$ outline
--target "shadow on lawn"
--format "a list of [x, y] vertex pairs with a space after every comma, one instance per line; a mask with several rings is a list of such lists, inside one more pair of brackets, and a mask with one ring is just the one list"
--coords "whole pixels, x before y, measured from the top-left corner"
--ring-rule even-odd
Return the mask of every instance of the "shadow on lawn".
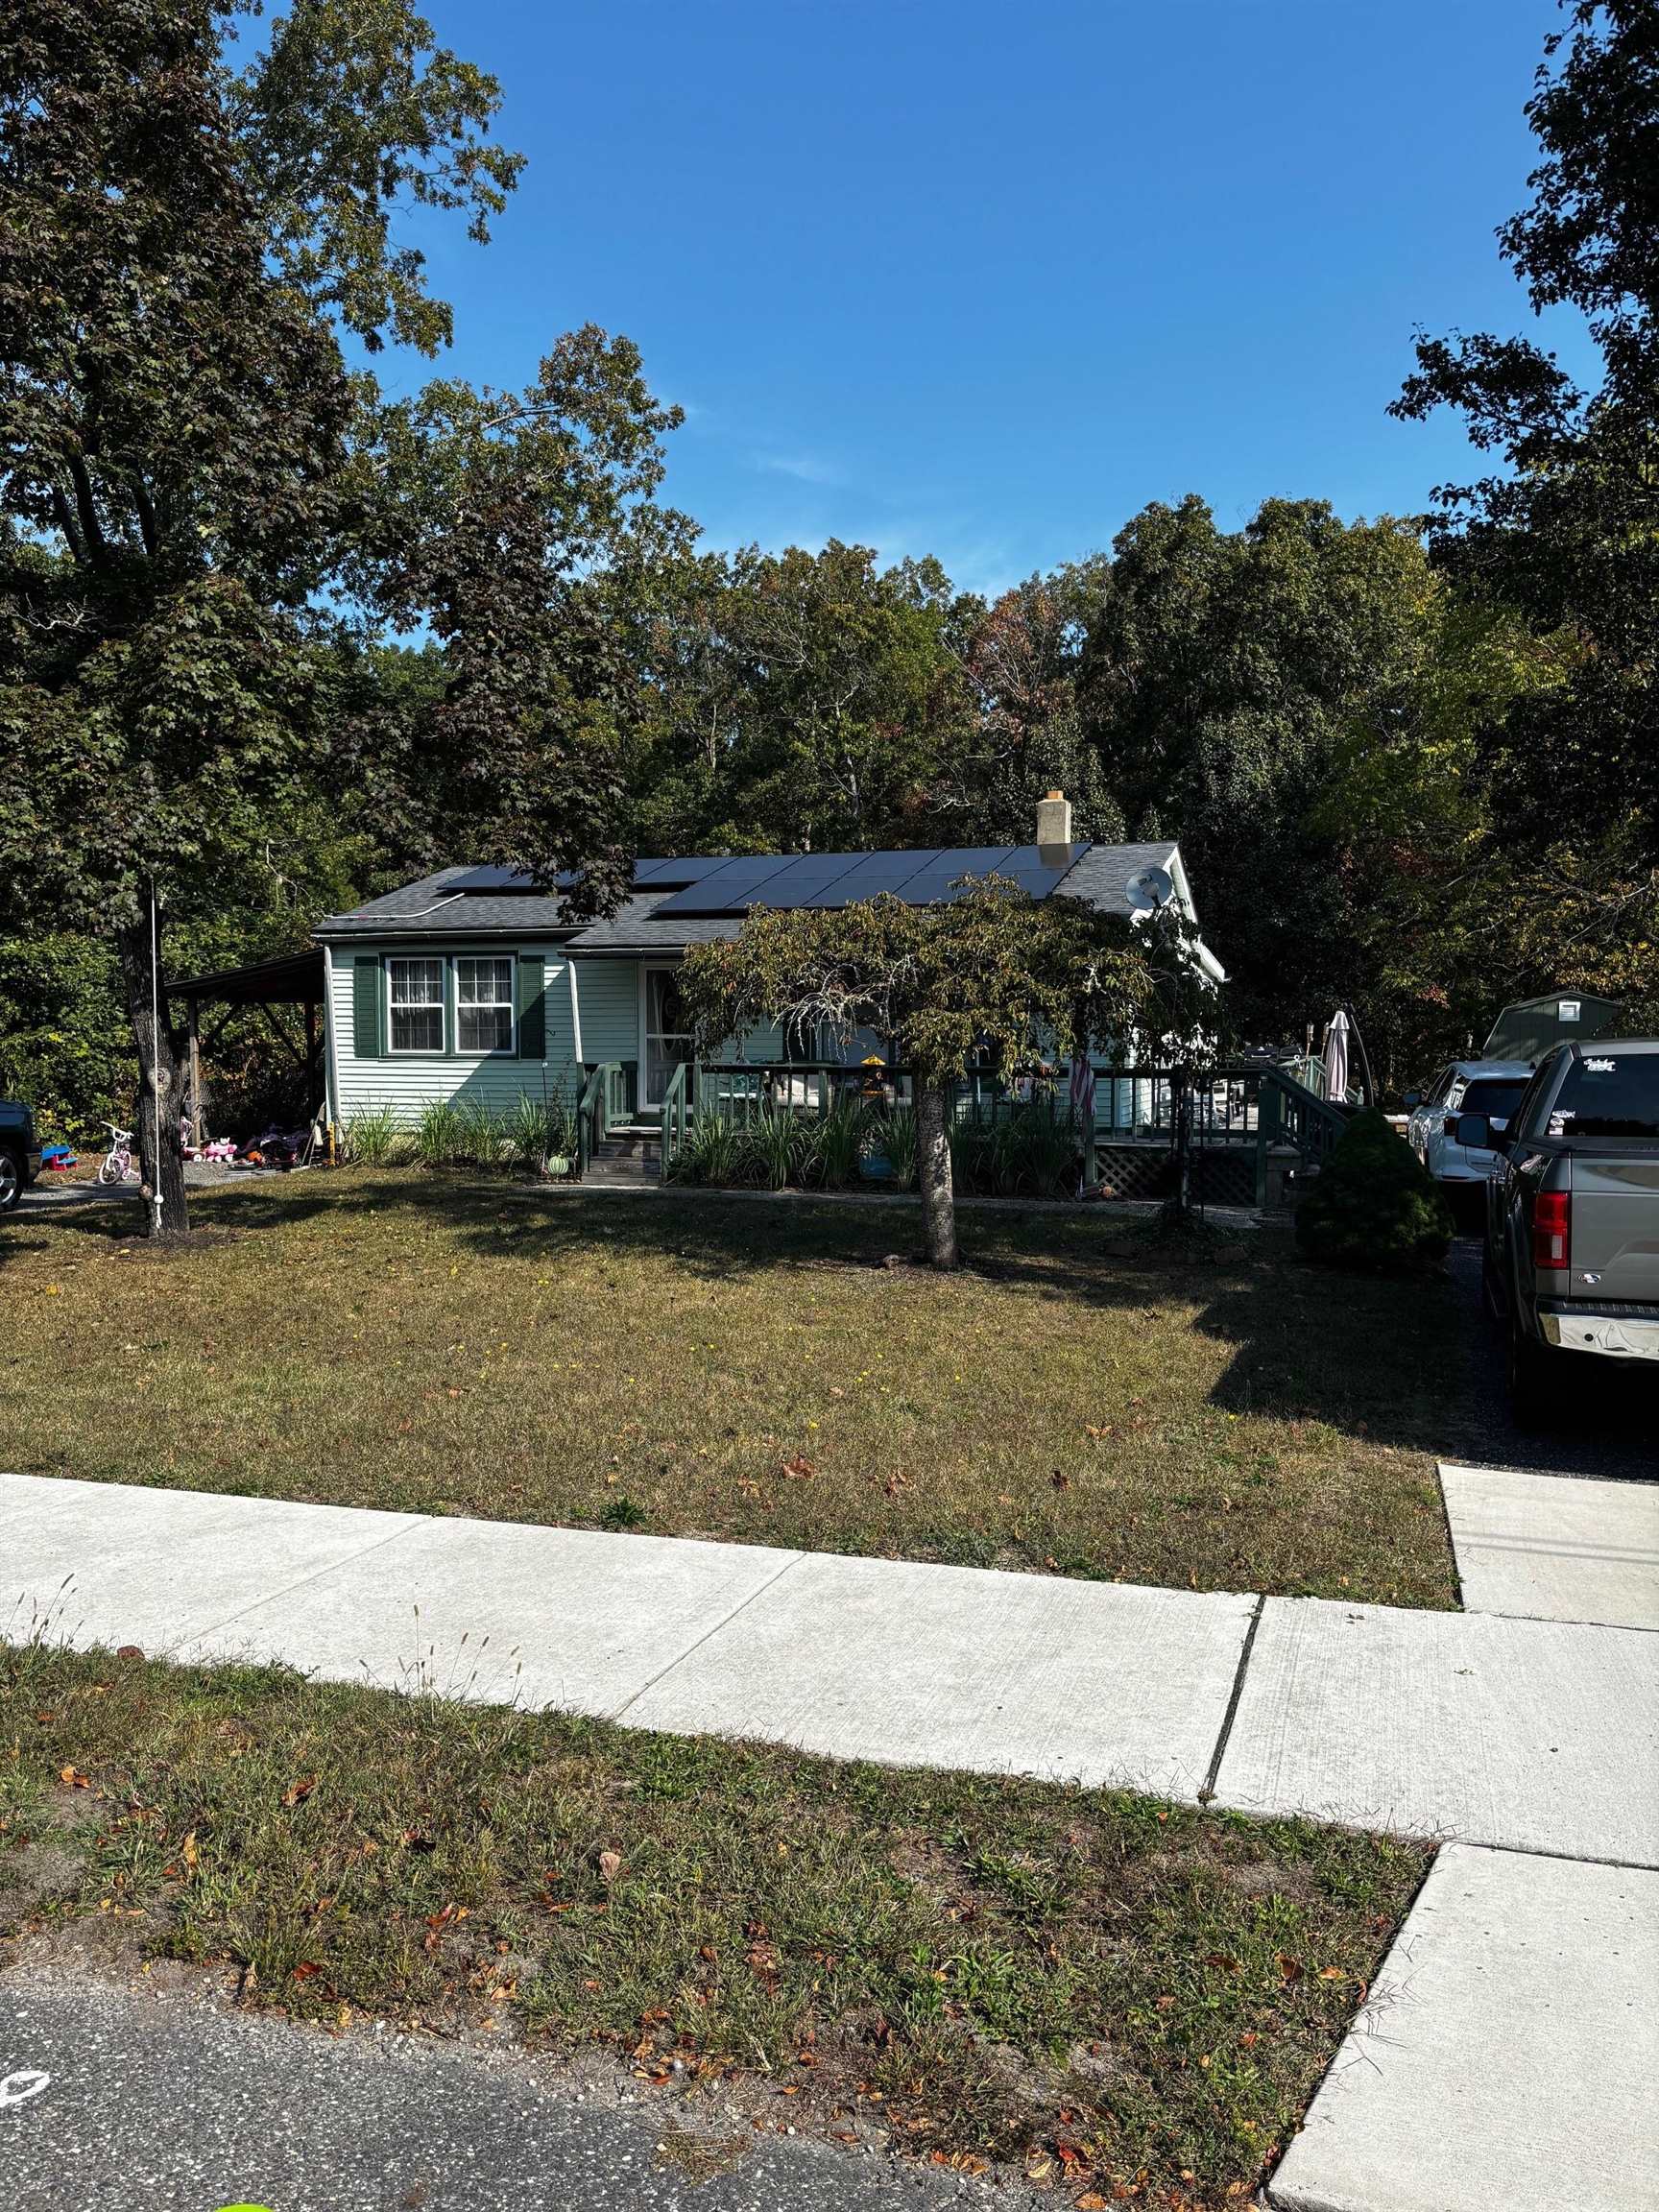
[[[1317, 1421], [1352, 1436], [1448, 1458], [1629, 1479], [1656, 1479], [1654, 1377], [1597, 1368], [1552, 1430], [1528, 1433], [1511, 1421], [1503, 1386], [1502, 1343], [1479, 1300], [1478, 1251], [1460, 1243], [1444, 1274], [1411, 1283], [1344, 1274], [1306, 1263], [1281, 1231], [1167, 1233], [1153, 1219], [1096, 1211], [1022, 1214], [964, 1210], [960, 1224], [967, 1279], [1151, 1324], [1171, 1307], [1191, 1311], [1191, 1326], [1232, 1352], [1211, 1398], [1228, 1412]], [[201, 1239], [240, 1241], [272, 1227], [396, 1212], [463, 1238], [478, 1259], [550, 1263], [578, 1251], [669, 1258], [697, 1280], [719, 1282], [744, 1270], [886, 1277], [923, 1267], [919, 1216], [913, 1208], [814, 1205], [808, 1200], [541, 1190], [520, 1184], [400, 1173], [374, 1177], [301, 1175], [278, 1185], [197, 1194], [192, 1213]], [[132, 1211], [89, 1201], [53, 1209], [50, 1229], [142, 1248]], [[0, 1249], [42, 1249], [48, 1225], [37, 1214], [13, 1217]]]

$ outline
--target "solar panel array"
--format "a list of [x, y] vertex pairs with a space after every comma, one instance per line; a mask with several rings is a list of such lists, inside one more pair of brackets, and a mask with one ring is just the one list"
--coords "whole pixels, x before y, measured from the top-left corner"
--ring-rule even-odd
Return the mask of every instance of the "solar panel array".
[[[961, 878], [995, 875], [1013, 881], [1034, 898], [1046, 898], [1088, 846], [1076, 844], [1056, 848], [1030, 846], [744, 856], [704, 863], [706, 873], [678, 889], [656, 909], [658, 917], [735, 914], [759, 906], [779, 910], [837, 909], [887, 893], [914, 905], [934, 904], [962, 895]], [[666, 874], [655, 878], [636, 877], [643, 890], [668, 886], [675, 878]], [[682, 864], [662, 863], [665, 872]]]
[[[635, 863], [634, 884], [641, 893], [671, 893], [656, 909], [658, 916], [739, 914], [757, 906], [782, 910], [808, 908], [836, 909], [884, 894], [899, 896], [907, 905], [934, 904], [961, 896], [961, 878], [995, 875], [1014, 881], [1035, 898], [1046, 898], [1088, 845], [1057, 847], [1018, 846], [726, 856], [641, 857]], [[531, 893], [537, 888], [527, 873], [505, 867], [480, 866], [449, 878], [445, 891], [474, 894]], [[563, 872], [555, 880], [564, 889], [574, 879]]]

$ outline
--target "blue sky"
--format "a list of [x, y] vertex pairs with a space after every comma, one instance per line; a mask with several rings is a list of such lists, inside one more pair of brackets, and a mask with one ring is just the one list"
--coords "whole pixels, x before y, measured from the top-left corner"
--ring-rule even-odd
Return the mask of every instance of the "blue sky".
[[[859, 540], [890, 558], [936, 551], [961, 585], [986, 590], [1102, 546], [1140, 505], [1198, 491], [1232, 528], [1269, 494], [1328, 496], [1344, 515], [1414, 512], [1469, 456], [1454, 421], [1401, 426], [1383, 413], [1409, 364], [1412, 326], [1519, 329], [1528, 318], [1523, 290], [1497, 258], [1492, 229], [1521, 204], [1535, 150], [1522, 112], [1545, 35], [1560, 18], [1551, 0], [426, 0], [438, 37], [502, 79], [502, 134], [531, 164], [488, 250], [422, 227], [436, 283], [458, 309], [450, 370], [501, 385], [523, 381], [559, 330], [591, 319], [638, 342], [653, 387], [688, 412], [672, 442], [667, 493], [721, 546]], [[1584, 362], [1582, 338], [1568, 325], [1548, 333], [1570, 366]]]

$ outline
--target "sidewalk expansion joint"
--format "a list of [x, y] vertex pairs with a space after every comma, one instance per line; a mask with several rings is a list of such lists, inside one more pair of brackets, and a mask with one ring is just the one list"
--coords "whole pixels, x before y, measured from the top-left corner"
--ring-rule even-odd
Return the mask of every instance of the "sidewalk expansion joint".
[[631, 1709], [661, 1681], [720, 1633], [807, 1556], [805, 1552], [796, 1551], [772, 1575], [759, 1584], [718, 1621], [711, 1625], [625, 1698], [607, 1718], [613, 1723], [620, 1723]]
[[410, 1516], [401, 1527], [341, 1558], [332, 1561], [253, 1599], [228, 1615], [192, 1630], [180, 1640], [180, 1645], [195, 1643], [227, 1627], [250, 1614], [356, 1563], [421, 1527], [425, 1517]]
[[1257, 1633], [1267, 1600], [1266, 1594], [1258, 1596], [1243, 1640], [1228, 1702], [1203, 1786], [1197, 1794], [1199, 1804], [1207, 1806], [1214, 1800], [1221, 1765], [1235, 1722]]

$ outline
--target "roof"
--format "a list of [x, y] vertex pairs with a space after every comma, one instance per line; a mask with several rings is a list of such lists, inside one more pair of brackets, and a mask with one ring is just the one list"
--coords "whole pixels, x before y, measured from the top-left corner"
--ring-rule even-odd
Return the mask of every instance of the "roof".
[[1509, 1003], [1499, 1016], [1481, 1047], [1486, 1055], [1520, 1058], [1536, 1063], [1555, 1043], [1578, 1039], [1597, 1040], [1615, 1026], [1624, 1013], [1621, 1002], [1572, 989], [1559, 989], [1536, 998]]
[[320, 949], [314, 947], [240, 968], [211, 972], [181, 979], [168, 979], [165, 988], [169, 998], [237, 1005], [242, 1004], [320, 1002], [325, 995], [324, 960]]
[[[1008, 875], [1040, 897], [1057, 893], [1125, 917], [1149, 908], [1130, 897], [1130, 880], [1154, 867], [1166, 870], [1188, 917], [1196, 919], [1179, 849], [1171, 840], [1113, 845], [928, 848], [825, 854], [642, 856], [635, 862], [635, 890], [611, 916], [586, 922], [571, 914], [560, 890], [538, 889], [527, 876], [505, 868], [448, 867], [318, 924], [320, 940], [473, 936], [559, 938], [572, 950], [591, 955], [673, 954], [690, 945], [734, 937], [751, 907], [835, 907], [886, 890], [911, 903], [929, 904], [950, 896], [952, 882], [966, 875]], [[1213, 974], [1221, 974], [1206, 948], [1201, 957]]]

